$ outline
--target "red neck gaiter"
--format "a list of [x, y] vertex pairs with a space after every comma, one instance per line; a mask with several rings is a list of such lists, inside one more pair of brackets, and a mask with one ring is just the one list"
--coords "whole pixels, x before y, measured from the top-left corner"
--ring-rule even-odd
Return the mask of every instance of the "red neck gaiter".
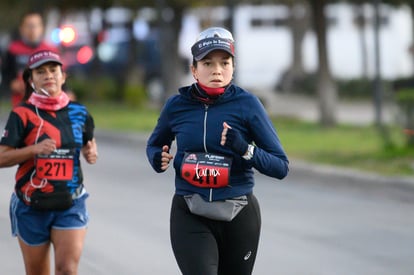
[[28, 100], [28, 102], [37, 107], [40, 109], [48, 111], [56, 111], [61, 109], [68, 105], [70, 101], [70, 100], [66, 93], [62, 91], [57, 97], [49, 97], [42, 95], [40, 95], [34, 92], [31, 95]]
[[199, 82], [197, 82], [197, 85], [206, 92], [209, 96], [213, 97], [217, 97], [224, 93], [225, 89], [225, 87], [214, 88], [208, 87], [204, 85]]

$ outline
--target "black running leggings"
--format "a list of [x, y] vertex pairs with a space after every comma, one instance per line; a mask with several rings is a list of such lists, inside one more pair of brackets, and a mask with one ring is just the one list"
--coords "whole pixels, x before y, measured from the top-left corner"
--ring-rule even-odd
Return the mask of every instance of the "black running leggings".
[[231, 222], [217, 221], [195, 215], [190, 212], [183, 197], [178, 195], [173, 196], [171, 214], [170, 227], [171, 241], [174, 254], [179, 267], [183, 275], [251, 275], [256, 257], [260, 234], [261, 222], [260, 210], [258, 202], [254, 194], [248, 196], [248, 204]]

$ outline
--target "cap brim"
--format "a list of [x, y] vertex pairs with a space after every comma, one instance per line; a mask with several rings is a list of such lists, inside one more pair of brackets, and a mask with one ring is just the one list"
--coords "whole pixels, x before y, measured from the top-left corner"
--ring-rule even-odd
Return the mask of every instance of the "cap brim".
[[209, 49], [194, 57], [195, 60], [198, 61], [202, 60], [204, 58], [210, 53], [214, 51], [220, 50], [218, 51], [223, 51], [229, 54], [229, 55], [234, 57], [233, 53], [228, 49], [226, 48], [217, 47], [219, 48], [213, 48]]

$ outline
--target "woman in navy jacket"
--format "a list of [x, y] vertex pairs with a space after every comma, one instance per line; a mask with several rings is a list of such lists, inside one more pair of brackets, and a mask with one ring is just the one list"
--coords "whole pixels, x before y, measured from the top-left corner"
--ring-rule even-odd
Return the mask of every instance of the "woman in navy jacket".
[[[260, 210], [257, 200], [253, 194], [254, 178], [253, 168], [266, 175], [280, 179], [284, 178], [288, 172], [288, 160], [273, 126], [263, 106], [256, 96], [231, 83], [234, 70], [234, 41], [231, 33], [224, 29], [214, 27], [202, 31], [192, 48], [193, 62], [191, 69], [196, 82], [190, 86], [179, 88], [179, 94], [169, 98], [161, 112], [158, 122], [147, 144], [147, 156], [155, 172], [164, 172], [172, 159], [176, 173], [175, 180], [176, 191], [172, 202], [170, 232], [173, 250], [181, 272], [185, 275], [204, 274], [202, 275], [231, 274], [243, 275], [252, 273], [258, 246], [261, 223]], [[172, 141], [176, 140], [177, 149], [175, 157], [169, 153]]]

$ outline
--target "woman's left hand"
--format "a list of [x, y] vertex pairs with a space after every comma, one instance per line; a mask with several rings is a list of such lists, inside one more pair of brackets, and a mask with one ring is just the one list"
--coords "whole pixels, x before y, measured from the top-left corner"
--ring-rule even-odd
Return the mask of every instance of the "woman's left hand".
[[84, 157], [89, 164], [95, 164], [98, 158], [98, 154], [96, 141], [94, 137], [92, 140], [88, 141], [88, 143], [82, 148], [82, 152], [84, 156]]
[[221, 140], [220, 144], [229, 148], [234, 152], [240, 155], [241, 156], [245, 155], [247, 152], [248, 147], [248, 143], [246, 142], [238, 131], [233, 129], [232, 127], [225, 122], [223, 122], [223, 129], [221, 137]]

